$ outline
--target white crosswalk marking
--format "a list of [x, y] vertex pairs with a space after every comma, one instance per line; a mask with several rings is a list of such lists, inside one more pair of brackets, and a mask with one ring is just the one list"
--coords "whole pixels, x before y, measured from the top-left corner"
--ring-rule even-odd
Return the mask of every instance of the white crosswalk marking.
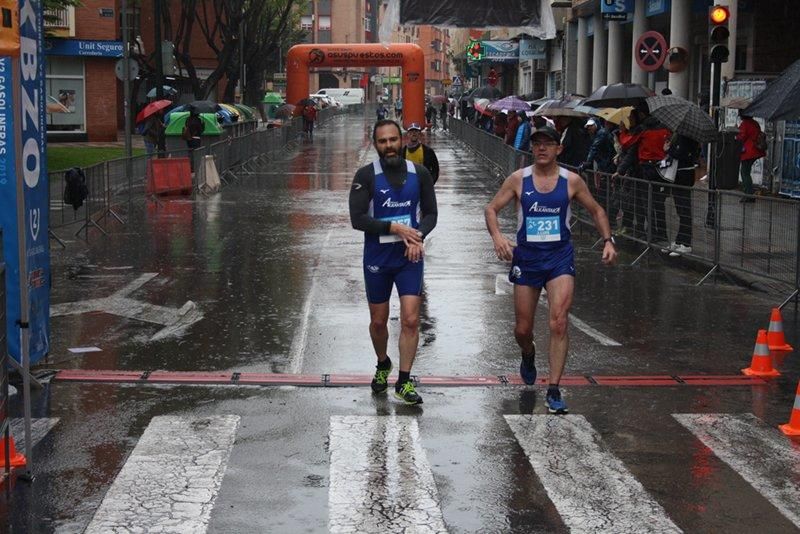
[[162, 416], [153, 418], [100, 505], [85, 533], [138, 532], [202, 533], [206, 531], [214, 502], [222, 481], [239, 422], [239, 416], [228, 415], [193, 418]]
[[522, 447], [532, 466], [565, 524], [572, 533], [588, 532], [641, 533], [682, 532], [669, 518], [661, 506], [654, 500], [614, 454], [608, 450], [597, 433], [582, 415], [555, 416], [541, 415], [506, 415], [505, 419]]
[[756, 489], [786, 517], [800, 528], [800, 452], [795, 445], [775, 428], [770, 427], [751, 414], [673, 414], [674, 418], [689, 430], [719, 457]]
[[330, 452], [331, 458], [329, 500], [329, 528], [331, 533], [376, 533], [395, 532], [436, 533], [447, 532], [439, 505], [437, 491], [431, 470], [420, 442], [416, 418], [399, 416], [332, 416], [330, 422]]

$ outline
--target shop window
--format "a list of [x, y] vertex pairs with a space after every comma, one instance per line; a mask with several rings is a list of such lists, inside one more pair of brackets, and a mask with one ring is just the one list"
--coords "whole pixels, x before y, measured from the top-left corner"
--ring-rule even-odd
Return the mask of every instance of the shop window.
[[81, 133], [86, 131], [85, 122], [85, 81], [83, 60], [79, 58], [50, 56], [46, 63], [47, 124], [48, 132], [70, 132]]

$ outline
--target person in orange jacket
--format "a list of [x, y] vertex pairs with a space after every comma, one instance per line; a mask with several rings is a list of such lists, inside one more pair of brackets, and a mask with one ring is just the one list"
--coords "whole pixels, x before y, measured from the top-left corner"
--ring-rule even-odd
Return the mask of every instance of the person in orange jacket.
[[[742, 142], [742, 147], [740, 157], [740, 169], [743, 192], [747, 195], [753, 195], [754, 191], [751, 173], [754, 162], [758, 159], [765, 157], [766, 153], [763, 146], [759, 146], [760, 142], [759, 138], [763, 138], [762, 132], [758, 123], [753, 118], [743, 114], [740, 109], [741, 121], [739, 127], [739, 132], [735, 140]], [[753, 202], [756, 200], [752, 197], [743, 197], [739, 202]]]

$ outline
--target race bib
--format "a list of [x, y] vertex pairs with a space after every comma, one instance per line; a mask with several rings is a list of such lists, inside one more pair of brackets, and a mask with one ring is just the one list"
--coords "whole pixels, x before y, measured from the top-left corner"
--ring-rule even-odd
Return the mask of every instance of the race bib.
[[526, 217], [526, 236], [528, 242], [553, 242], [561, 240], [560, 220], [558, 216], [549, 216], [545, 217]]
[[[411, 227], [411, 215], [400, 215], [398, 216], [394, 216], [381, 218], [380, 220], [403, 224], [407, 226]], [[401, 242], [403, 241], [402, 237], [398, 235], [392, 234], [386, 235], [379, 235], [379, 243], [384, 244], [388, 243]]]

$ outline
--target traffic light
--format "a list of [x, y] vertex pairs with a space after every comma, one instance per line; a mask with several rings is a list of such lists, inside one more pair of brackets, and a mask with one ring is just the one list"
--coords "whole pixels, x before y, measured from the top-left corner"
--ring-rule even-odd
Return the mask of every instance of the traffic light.
[[730, 29], [729, 31], [730, 13], [728, 7], [719, 5], [714, 5], [709, 10], [709, 58], [712, 63], [723, 63], [728, 62], [730, 53], [729, 44]]

